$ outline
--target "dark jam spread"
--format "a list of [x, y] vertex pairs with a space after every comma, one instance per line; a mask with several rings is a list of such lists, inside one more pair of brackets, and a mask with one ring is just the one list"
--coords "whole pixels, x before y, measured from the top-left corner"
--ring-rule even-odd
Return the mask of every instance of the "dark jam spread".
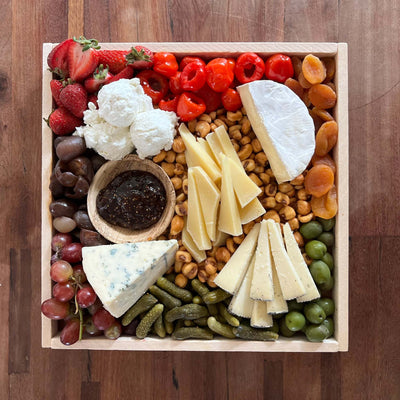
[[115, 225], [133, 230], [140, 230], [145, 229], [155, 224], [161, 217], [166, 206], [166, 192], [164, 186], [157, 177], [145, 171], [134, 170], [124, 172], [117, 176], [104, 188], [99, 193], [96, 200], [97, 209], [100, 216], [110, 224]]

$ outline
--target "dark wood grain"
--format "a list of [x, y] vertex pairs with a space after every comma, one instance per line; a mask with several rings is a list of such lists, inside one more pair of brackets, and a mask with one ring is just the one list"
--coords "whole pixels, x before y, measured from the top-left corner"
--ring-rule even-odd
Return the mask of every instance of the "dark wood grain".
[[[398, 69], [400, 64], [399, 31], [400, 9], [398, 0], [311, 1], [303, 0], [201, 0], [192, 1], [174, 0], [37, 0], [0, 0], [2, 23], [0, 27], [0, 178], [0, 216], [3, 228], [0, 232], [0, 260], [1, 268], [0, 291], [0, 398], [17, 399], [222, 399], [400, 399], [399, 298], [398, 294], [400, 246], [399, 173], [400, 141], [397, 129], [400, 124], [400, 87]], [[350, 222], [351, 246], [350, 269], [350, 345], [348, 354], [277, 354], [61, 351], [42, 349], [40, 339], [40, 238], [41, 42], [58, 42], [69, 36], [81, 34], [104, 41], [343, 41], [349, 43], [350, 165]]]

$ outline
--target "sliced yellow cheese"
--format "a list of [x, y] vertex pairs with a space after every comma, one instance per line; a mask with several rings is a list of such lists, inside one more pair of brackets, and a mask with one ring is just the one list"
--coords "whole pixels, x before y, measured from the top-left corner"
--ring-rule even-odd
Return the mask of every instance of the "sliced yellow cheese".
[[273, 326], [273, 319], [271, 314], [268, 314], [268, 305], [266, 301], [255, 300], [253, 306], [250, 324], [252, 327], [263, 328], [267, 328]]
[[200, 137], [200, 138], [197, 139], [197, 142], [206, 152], [213, 160], [214, 161], [218, 164], [217, 160], [212, 150], [211, 149], [210, 145], [205, 139]]
[[186, 224], [186, 220], [182, 232], [182, 243], [183, 245], [189, 252], [195, 260], [195, 261], [199, 263], [205, 260], [206, 258], [206, 253], [204, 250], [200, 250], [196, 245], [192, 238], [187, 230]]
[[250, 293], [250, 297], [254, 299], [266, 301], [269, 300], [273, 300], [274, 296], [274, 290], [272, 278], [272, 268], [271, 253], [269, 243], [267, 224], [266, 220], [263, 220], [260, 224], [260, 228], [256, 250], [255, 261], [255, 265], [252, 284]]
[[229, 311], [234, 314], [246, 318], [251, 318], [254, 302], [250, 297], [250, 291], [255, 259], [254, 255], [251, 260], [248, 268], [239, 289], [232, 299], [229, 305]]
[[214, 247], [218, 247], [225, 246], [226, 240], [229, 236], [229, 235], [224, 232], [217, 230], [215, 241], [213, 241], [213, 245]]
[[236, 250], [215, 279], [214, 283], [226, 291], [232, 294], [237, 291], [247, 270], [251, 259], [255, 251], [260, 228], [260, 224], [255, 224], [252, 229], [240, 245]]
[[286, 300], [283, 297], [282, 292], [277, 274], [274, 262], [272, 257], [271, 261], [272, 267], [272, 276], [274, 292], [274, 296], [273, 300], [267, 302], [267, 309], [269, 314], [278, 314], [288, 312], [288, 308]]
[[233, 187], [231, 171], [229, 166], [230, 160], [228, 157], [224, 157], [222, 167], [221, 197], [220, 212], [218, 224], [218, 230], [234, 236], [238, 236], [242, 234], [242, 225], [240, 219], [239, 211]]
[[206, 250], [212, 248], [211, 243], [207, 233], [206, 227], [201, 207], [200, 200], [198, 192], [195, 181], [194, 175], [192, 169], [188, 169], [188, 205], [187, 226], [187, 230], [192, 238], [194, 242], [199, 250]]
[[242, 225], [243, 224], [247, 224], [247, 223], [252, 221], [259, 217], [265, 213], [265, 210], [258, 198], [256, 197], [251, 201], [244, 207], [239, 209], [239, 213]]
[[213, 181], [209, 177], [201, 167], [195, 167], [188, 169], [193, 172], [195, 182], [197, 186], [197, 190], [200, 200], [200, 202], [208, 236], [211, 241], [215, 241], [216, 237], [216, 233], [218, 209], [220, 200], [220, 191]]
[[218, 165], [222, 168], [222, 163], [221, 154], [224, 154], [224, 151], [218, 138], [218, 137], [215, 132], [210, 132], [206, 137], [206, 141], [207, 141], [213, 153]]
[[201, 145], [197, 142], [195, 138], [188, 129], [183, 122], [179, 127], [179, 131], [182, 138], [184, 142], [186, 148], [185, 155], [189, 159], [192, 166], [201, 166], [204, 170], [214, 182], [219, 182], [221, 179], [221, 173], [219, 167]]
[[305, 262], [295, 238], [289, 224], [287, 222], [283, 228], [284, 232], [284, 236], [286, 247], [287, 252], [291, 261], [297, 272], [303, 285], [304, 285], [306, 292], [303, 296], [296, 298], [297, 302], [305, 302], [313, 300], [321, 297], [317, 288], [307, 265]]
[[280, 225], [271, 219], [267, 219], [267, 223], [271, 250], [284, 299], [289, 300], [299, 297], [305, 294], [305, 289], [285, 249], [281, 232]]
[[215, 133], [218, 139], [222, 149], [223, 153], [227, 156], [238, 165], [238, 167], [242, 168], [243, 169], [241, 161], [234, 147], [233, 146], [228, 133], [223, 125], [221, 125], [215, 129]]

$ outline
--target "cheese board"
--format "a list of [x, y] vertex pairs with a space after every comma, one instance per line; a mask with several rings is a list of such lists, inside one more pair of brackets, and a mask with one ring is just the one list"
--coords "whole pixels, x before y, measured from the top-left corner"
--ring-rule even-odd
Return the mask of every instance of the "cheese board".
[[[311, 54], [316, 57], [334, 59], [335, 73], [333, 78], [337, 99], [332, 111], [338, 127], [338, 138], [332, 154], [336, 167], [335, 180], [338, 208], [334, 230], [335, 242], [333, 253], [335, 264], [333, 272], [334, 285], [332, 295], [335, 305], [334, 322], [335, 330], [333, 336], [320, 342], [311, 342], [300, 336], [287, 338], [280, 335], [277, 340], [270, 342], [251, 340], [227, 339], [217, 336], [211, 340], [174, 340], [169, 337], [161, 339], [153, 336], [142, 339], [123, 335], [112, 341], [101, 336], [87, 337], [67, 347], [61, 343], [57, 323], [42, 315], [42, 347], [73, 349], [155, 351], [214, 351], [277, 352], [324, 352], [347, 351], [348, 345], [348, 165], [347, 44], [341, 43], [233, 43], [144, 43], [152, 52], [171, 52], [179, 59], [188, 56], [198, 56], [208, 60], [216, 58], [236, 58], [245, 52], [254, 52], [263, 59], [279, 53], [292, 57], [304, 57]], [[191, 170], [188, 177], [189, 197], [198, 199], [196, 209], [203, 207], [203, 200], [196, 191], [201, 180], [202, 187], [221, 192], [221, 210], [232, 210], [228, 195], [229, 191], [235, 192], [241, 207], [238, 213], [239, 223], [232, 227], [232, 212], [223, 217], [219, 216], [219, 224], [234, 237], [240, 236], [243, 224], [259, 217], [255, 203], [249, 208], [253, 214], [250, 218], [246, 206], [257, 200], [257, 190], [241, 174], [242, 162], [226, 143], [223, 129], [219, 126], [206, 136], [199, 138], [193, 142], [188, 129], [181, 125], [179, 131], [187, 150], [186, 161]], [[49, 207], [53, 199], [49, 186], [55, 162], [53, 135], [48, 125], [43, 121], [42, 133], [42, 302], [51, 297], [53, 284], [49, 274], [49, 265], [52, 254], [51, 242], [54, 234], [53, 219]], [[255, 253], [256, 239], [261, 229], [269, 229], [270, 243], [275, 260], [277, 273], [285, 274], [293, 261], [296, 256], [290, 251], [291, 247], [286, 241], [286, 249], [277, 227], [268, 219], [269, 228], [257, 228], [251, 252], [242, 249], [243, 254]], [[201, 252], [207, 250], [207, 239], [215, 243], [219, 240], [212, 221], [217, 217], [212, 217], [208, 223], [206, 218], [203, 234], [195, 227], [201, 222], [195, 211], [190, 213], [182, 234], [194, 240], [190, 245], [186, 239], [186, 248], [197, 248], [196, 254], [201, 258]], [[47, 119], [53, 108], [53, 101], [50, 86], [53, 75], [48, 69], [48, 56], [57, 44], [45, 43], [43, 47], [43, 72], [42, 103], [43, 117]], [[258, 269], [255, 255], [251, 261], [248, 256], [247, 267], [240, 278], [241, 288], [235, 287], [231, 292], [216, 280], [216, 284], [234, 295], [233, 299], [245, 290], [250, 294], [252, 273]], [[293, 293], [293, 283], [282, 288], [286, 299], [299, 298], [306, 293], [301, 281]], [[125, 49], [137, 45], [130, 43], [102, 43], [102, 49], [109, 50]], [[256, 299], [257, 307], [252, 306], [255, 320], [260, 320], [261, 311], [265, 305], [262, 301]], [[220, 199], [215, 197], [213, 202], [208, 195], [207, 204], [210, 210]], [[279, 161], [279, 157], [268, 153], [268, 159]], [[284, 174], [279, 184], [290, 179]], [[220, 281], [229, 269], [224, 267], [224, 274], [220, 274]], [[289, 261], [277, 263], [278, 257]], [[217, 144], [224, 154], [215, 150]], [[246, 238], [251, 238], [250, 232], [246, 232]], [[242, 245], [236, 247], [235, 255]], [[211, 161], [204, 164], [204, 158]], [[236, 178], [241, 184], [235, 185]], [[248, 196], [253, 189], [254, 195]], [[285, 231], [284, 240], [288, 240]], [[236, 308], [233, 303], [229, 307]], [[277, 233], [271, 233], [275, 228]], [[280, 254], [276, 257], [274, 251]]]

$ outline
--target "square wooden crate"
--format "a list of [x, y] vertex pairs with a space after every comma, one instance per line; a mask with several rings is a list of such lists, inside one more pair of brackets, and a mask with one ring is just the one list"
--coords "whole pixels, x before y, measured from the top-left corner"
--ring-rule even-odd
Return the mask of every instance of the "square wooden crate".
[[[339, 137], [334, 152], [334, 158], [337, 166], [336, 179], [339, 206], [335, 230], [335, 245], [334, 254], [335, 262], [334, 277], [335, 281], [334, 298], [336, 309], [334, 316], [335, 335], [321, 343], [308, 342], [305, 338], [288, 339], [281, 336], [276, 342], [261, 342], [237, 340], [217, 339], [209, 341], [195, 340], [178, 341], [170, 339], [147, 338], [140, 340], [134, 337], [121, 337], [115, 341], [101, 337], [87, 338], [71, 346], [65, 346], [60, 342], [56, 322], [50, 320], [42, 315], [42, 346], [59, 349], [124, 350], [147, 351], [219, 351], [252, 352], [335, 352], [348, 350], [348, 76], [347, 43], [271, 43], [257, 42], [239, 43], [235, 42], [223, 43], [192, 43], [140, 43], [155, 51], [170, 51], [181, 57], [188, 55], [199, 55], [207, 58], [237, 56], [241, 53], [251, 51], [258, 53], [264, 59], [275, 53], [284, 53], [288, 55], [304, 56], [311, 53], [320, 57], [334, 57], [336, 61], [335, 83], [337, 91], [337, 103], [334, 110], [334, 115], [339, 127]], [[42, 225], [41, 252], [42, 276], [41, 281], [43, 301], [51, 296], [52, 283], [49, 274], [50, 256], [51, 258], [52, 218], [48, 208], [52, 198], [49, 189], [49, 181], [53, 166], [53, 153], [52, 132], [44, 121], [42, 127]], [[43, 43], [43, 68], [42, 107], [43, 117], [47, 118], [52, 109], [52, 98], [49, 84], [52, 76], [47, 66], [47, 55], [56, 44]], [[137, 44], [129, 43], [102, 43], [102, 49], [125, 49]]]

